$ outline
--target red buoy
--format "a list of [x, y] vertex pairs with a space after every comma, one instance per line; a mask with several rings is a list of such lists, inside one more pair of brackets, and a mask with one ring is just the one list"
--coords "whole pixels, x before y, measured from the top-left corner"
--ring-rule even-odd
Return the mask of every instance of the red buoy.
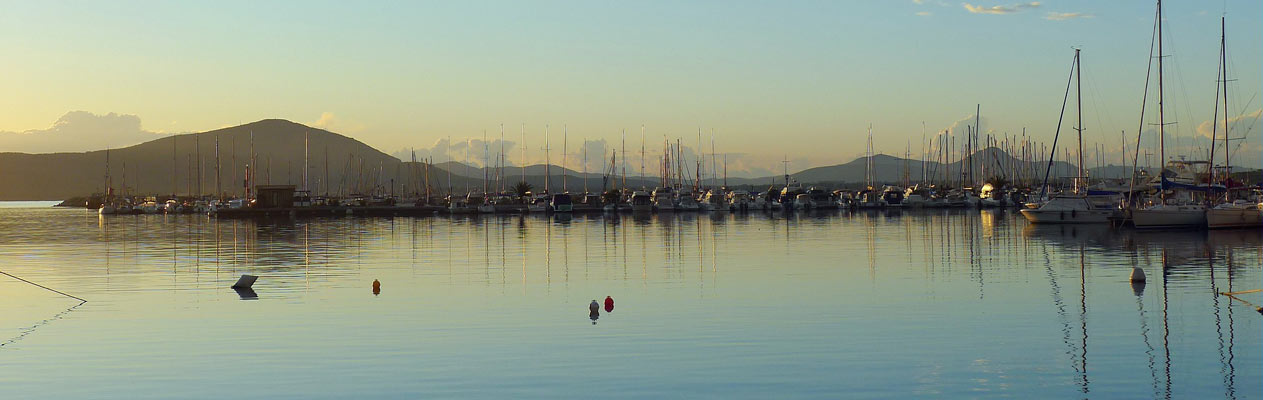
[[611, 312], [614, 308], [614, 300], [609, 296], [608, 295], [604, 302], [604, 308], [606, 312]]

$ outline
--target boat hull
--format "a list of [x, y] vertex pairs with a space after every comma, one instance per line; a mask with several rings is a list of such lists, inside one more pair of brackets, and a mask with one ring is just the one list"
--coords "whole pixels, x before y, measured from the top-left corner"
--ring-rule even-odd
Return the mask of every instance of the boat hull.
[[1137, 229], [1199, 229], [1206, 226], [1206, 213], [1204, 209], [1188, 208], [1164, 208], [1162, 209], [1138, 209], [1132, 211], [1132, 222]]
[[1211, 209], [1206, 211], [1206, 223], [1208, 228], [1213, 229], [1238, 228], [1250, 228], [1263, 226], [1263, 216], [1258, 209]]
[[1113, 213], [1111, 211], [1097, 210], [1052, 210], [1030, 209], [1023, 209], [1019, 212], [1032, 223], [1041, 224], [1085, 224], [1106, 223]]

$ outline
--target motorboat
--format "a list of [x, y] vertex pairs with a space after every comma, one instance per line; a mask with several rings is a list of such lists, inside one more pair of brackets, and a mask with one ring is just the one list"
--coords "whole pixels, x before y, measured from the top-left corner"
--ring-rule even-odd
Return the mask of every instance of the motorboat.
[[550, 203], [552, 211], [556, 213], [569, 213], [575, 210], [572, 196], [568, 193], [559, 193], [552, 196]]

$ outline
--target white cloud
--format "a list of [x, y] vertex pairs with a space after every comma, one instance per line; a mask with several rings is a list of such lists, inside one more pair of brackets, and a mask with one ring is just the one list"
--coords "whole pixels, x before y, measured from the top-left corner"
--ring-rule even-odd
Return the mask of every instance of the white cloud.
[[[1258, 124], [1260, 117], [1263, 116], [1263, 108], [1250, 113], [1244, 114], [1229, 118], [1228, 121], [1230, 129], [1234, 130], [1233, 136], [1241, 136], [1241, 132], [1246, 132], [1254, 130], [1253, 125]], [[1215, 129], [1219, 139], [1223, 139], [1223, 119], [1217, 118], [1212, 126], [1212, 122], [1208, 120], [1201, 122], [1196, 128], [1197, 133], [1202, 137], [1210, 138], [1212, 134], [1212, 129]], [[1238, 124], [1244, 120], [1245, 126]]]
[[100, 115], [85, 111], [71, 111], [59, 118], [49, 129], [18, 132], [0, 132], [0, 151], [7, 152], [40, 153], [65, 152], [80, 152], [122, 147], [138, 144], [163, 137], [161, 133], [143, 130], [139, 116], [134, 115], [111, 113]]
[[1029, 2], [1027, 3], [1020, 3], [1006, 6], [1000, 5], [992, 6], [988, 7], [984, 6], [978, 6], [967, 3], [962, 3], [964, 7], [971, 13], [980, 14], [991, 14], [1000, 15], [1014, 13], [1022, 11], [1026, 9], [1037, 8], [1042, 4], [1039, 2]]
[[1049, 12], [1045, 17], [1045, 19], [1055, 21], [1060, 21], [1074, 19], [1088, 18], [1092, 18], [1095, 16], [1092, 14], [1077, 12], [1060, 13], [1056, 12]]
[[334, 113], [326, 111], [321, 113], [318, 119], [307, 124], [310, 126], [326, 130], [332, 132], [345, 134], [352, 133], [358, 133], [364, 131], [365, 127], [364, 125], [353, 121], [349, 121], [336, 116]]

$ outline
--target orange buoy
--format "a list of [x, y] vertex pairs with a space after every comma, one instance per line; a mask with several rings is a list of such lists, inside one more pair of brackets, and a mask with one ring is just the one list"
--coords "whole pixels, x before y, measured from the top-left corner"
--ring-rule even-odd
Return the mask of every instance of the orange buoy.
[[372, 284], [372, 291], [374, 295], [376, 295], [380, 294], [380, 287], [381, 285], [379, 281], [375, 279]]

